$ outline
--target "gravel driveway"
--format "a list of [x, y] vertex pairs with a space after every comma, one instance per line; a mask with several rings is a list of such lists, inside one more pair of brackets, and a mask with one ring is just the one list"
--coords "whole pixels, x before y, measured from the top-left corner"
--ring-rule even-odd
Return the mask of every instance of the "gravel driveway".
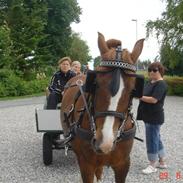
[[[14, 104], [4, 102], [0, 102], [0, 182], [4, 183], [76, 183], [81, 182], [79, 171], [75, 156], [73, 152], [69, 151], [68, 156], [65, 156], [63, 150], [58, 151], [54, 151], [53, 162], [52, 166], [44, 166], [42, 159], [42, 133], [37, 133], [34, 115], [35, 109], [37, 107], [42, 108], [43, 104], [41, 104], [42, 98], [37, 98], [37, 99], [29, 101], [26, 106], [26, 102], [16, 101], [20, 104], [17, 106], [12, 102]], [[162, 136], [167, 152], [167, 163], [170, 167], [166, 170], [160, 170], [152, 175], [144, 175], [140, 172], [148, 163], [146, 155], [146, 151], [145, 144], [135, 140], [131, 156], [131, 165], [129, 173], [127, 177], [127, 183], [160, 183], [158, 182], [167, 183], [179, 183], [183, 182], [183, 97], [167, 97], [165, 105], [166, 118], [166, 122], [162, 127]], [[114, 182], [112, 169], [106, 167], [103, 176], [103, 183], [112, 183]], [[144, 127], [142, 122], [140, 120], [139, 125], [140, 131], [137, 131], [137, 136], [144, 139]], [[134, 100], [134, 113], [135, 113], [138, 101]]]

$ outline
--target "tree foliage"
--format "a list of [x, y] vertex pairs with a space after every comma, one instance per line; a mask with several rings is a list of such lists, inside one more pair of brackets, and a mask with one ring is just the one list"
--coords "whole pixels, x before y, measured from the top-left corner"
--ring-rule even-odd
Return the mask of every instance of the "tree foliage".
[[6, 25], [8, 24], [3, 24], [5, 25], [0, 26], [0, 68], [7, 67], [5, 68], [10, 68], [11, 66], [12, 59], [11, 58], [11, 49], [12, 43], [10, 37], [10, 30], [8, 26]]
[[165, 12], [162, 13], [162, 15], [161, 19], [157, 19], [156, 21], [149, 21], [146, 26], [147, 28], [147, 36], [151, 35], [149, 34], [155, 31], [156, 33], [157, 39], [158, 37], [160, 41], [161, 39], [161, 48], [160, 52], [161, 60], [167, 67], [169, 71], [173, 69], [175, 74], [180, 72], [175, 69], [182, 67], [182, 72], [183, 70], [182, 64], [183, 60], [182, 57], [179, 56], [183, 54], [183, 1], [181, 0], [165, 0], [166, 4], [166, 8]]
[[95, 68], [100, 65], [101, 60], [101, 56], [97, 56], [99, 57], [94, 58], [94, 68]]
[[[21, 72], [25, 76], [30, 72], [42, 69], [49, 65], [53, 66], [57, 64], [57, 60], [61, 57], [70, 55], [84, 63], [88, 62], [91, 58], [89, 54], [89, 49], [85, 41], [84, 41], [77, 35], [72, 35], [71, 23], [75, 22], [78, 23], [81, 10], [76, 0], [0, 0], [0, 57], [0, 69], [7, 67], [17, 72]], [[74, 48], [75, 45], [78, 48]]]
[[47, 4], [48, 11], [47, 18], [47, 23], [45, 27], [44, 32], [47, 37], [42, 41], [40, 43], [40, 52], [43, 56], [44, 54], [44, 59], [46, 63], [53, 64], [61, 57], [66, 56], [71, 45], [71, 33], [72, 33], [70, 25], [73, 21], [74, 22], [78, 23], [80, 21], [79, 16], [81, 14], [81, 10], [76, 0], [46, 0]]
[[71, 44], [68, 55], [73, 59], [71, 60], [77, 60], [81, 62], [82, 64], [86, 64], [90, 61], [92, 57], [88, 54], [89, 52], [89, 48], [86, 42], [87, 41], [85, 41], [81, 39], [79, 34], [77, 33], [73, 33], [71, 37]]
[[148, 66], [152, 63], [151, 62], [150, 60], [142, 60], [144, 61], [138, 60], [138, 64], [137, 62], [138, 66], [138, 70], [147, 70]]
[[46, 17], [47, 11], [45, 3], [46, 2], [34, 0], [28, 1], [30, 0], [8, 0], [10, 1], [6, 1], [6, 7], [0, 10], [4, 16], [0, 18], [4, 19], [2, 23], [6, 22], [8, 27], [10, 30], [10, 38], [12, 42], [11, 54], [13, 61], [11, 67], [14, 70], [19, 70], [23, 72], [30, 69], [35, 68], [39, 65], [37, 57], [39, 55], [37, 54], [38, 46], [39, 42], [44, 38], [44, 32], [43, 34], [44, 27], [46, 23]]
[[161, 60], [162, 64], [167, 68], [167, 72], [171, 75], [181, 75], [179, 76], [183, 75], [183, 52], [179, 51], [177, 48], [173, 48], [168, 44], [166, 45], [162, 45], [160, 50]]

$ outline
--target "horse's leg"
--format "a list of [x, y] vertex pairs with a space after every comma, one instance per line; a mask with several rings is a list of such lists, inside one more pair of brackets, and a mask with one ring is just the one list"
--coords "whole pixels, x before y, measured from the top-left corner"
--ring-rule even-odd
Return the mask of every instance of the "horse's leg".
[[115, 182], [118, 183], [125, 183], [126, 177], [129, 170], [130, 164], [130, 157], [127, 161], [122, 164], [119, 165], [115, 167], [112, 167], [114, 171], [115, 177]]
[[94, 180], [95, 170], [94, 166], [93, 166], [89, 164], [81, 157], [79, 159], [78, 157], [79, 168], [80, 166], [80, 171], [83, 182], [84, 183], [93, 183]]
[[98, 167], [95, 172], [96, 178], [97, 178], [97, 182], [99, 182], [100, 181], [102, 177], [103, 167]]

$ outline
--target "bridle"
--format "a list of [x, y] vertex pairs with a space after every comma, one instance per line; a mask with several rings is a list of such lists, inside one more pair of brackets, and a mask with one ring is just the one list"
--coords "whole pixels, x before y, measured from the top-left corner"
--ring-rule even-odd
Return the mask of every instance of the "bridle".
[[[86, 82], [84, 85], [80, 82], [76, 81], [76, 85], [79, 87], [79, 91], [76, 96], [75, 99], [74, 106], [80, 96], [82, 97], [84, 103], [84, 107], [80, 112], [79, 120], [75, 122], [74, 115], [74, 107], [72, 109], [69, 113], [65, 114], [65, 121], [69, 124], [73, 124], [69, 127], [70, 131], [66, 139], [67, 142], [74, 138], [76, 136], [90, 143], [93, 138], [95, 138], [96, 132], [96, 126], [95, 122], [97, 118], [99, 118], [109, 116], [113, 116], [119, 119], [121, 123], [117, 133], [117, 137], [115, 141], [117, 142], [118, 141], [130, 139], [135, 137], [136, 128], [131, 111], [133, 95], [131, 93], [128, 105], [127, 114], [123, 112], [111, 111], [95, 111], [94, 105], [95, 106], [93, 98], [94, 98], [95, 92], [89, 93], [91, 92], [89, 92], [87, 97], [86, 98], [85, 92], [89, 91], [86, 87], [87, 82], [87, 78], [86, 77]], [[99, 67], [105, 67], [112, 68], [109, 70], [100, 70], [94, 71], [96, 75], [101, 74], [106, 74], [114, 72], [116, 69], [122, 71], [126, 76], [131, 77], [139, 77], [136, 73], [135, 75], [136, 69], [135, 65], [127, 63], [122, 60], [121, 59], [122, 49], [121, 51], [121, 46], [116, 47], [116, 59], [114, 60], [102, 60]], [[91, 130], [87, 130], [81, 127], [82, 122], [84, 115], [85, 111], [87, 114], [89, 119], [90, 129]], [[125, 127], [125, 125], [129, 117], [130, 117], [133, 124], [133, 126], [130, 130], [124, 131]], [[97, 83], [96, 78], [94, 78], [92, 84], [96, 85], [95, 87], [97, 87]], [[131, 71], [135, 73], [132, 74], [126, 73], [125, 70]]]
[[[135, 65], [127, 63], [122, 60], [121, 61], [122, 55], [122, 53], [121, 46], [117, 46], [116, 51], [116, 59], [114, 60], [102, 60], [100, 64], [100, 67], [107, 67], [112, 68], [112, 70], [106, 71], [96, 71], [96, 74], [101, 74], [99, 73], [107, 74], [111, 72], [113, 72], [117, 69], [123, 72], [123, 74], [129, 77], [136, 77], [136, 74], [130, 74], [125, 72], [125, 70], [136, 72], [136, 68]], [[125, 125], [129, 117], [131, 117], [131, 120], [134, 121], [133, 118], [133, 116], [131, 112], [132, 102], [132, 101], [133, 98], [131, 94], [130, 97], [128, 105], [127, 113], [126, 116], [124, 112], [111, 111], [107, 111], [103, 112], [97, 111], [94, 112], [94, 122], [97, 118], [111, 116], [118, 118], [120, 118], [119, 119], [121, 123], [117, 133], [117, 139], [115, 140], [122, 140], [122, 138], [121, 134], [125, 133], [124, 132]], [[134, 126], [134, 132], [131, 136], [135, 135], [135, 124]], [[94, 130], [93, 134], [97, 133]], [[89, 126], [94, 126], [94, 124], [93, 124]], [[96, 127], [93, 128], [96, 129]], [[93, 121], [92, 123], [94, 123]]]
[[122, 60], [121, 61], [122, 55], [122, 53], [121, 46], [117, 46], [116, 51], [116, 59], [114, 60], [103, 60], [101, 61], [100, 66], [108, 67], [117, 68], [128, 70], [133, 71], [131, 72], [136, 72], [136, 66], [132, 64], [127, 63]]

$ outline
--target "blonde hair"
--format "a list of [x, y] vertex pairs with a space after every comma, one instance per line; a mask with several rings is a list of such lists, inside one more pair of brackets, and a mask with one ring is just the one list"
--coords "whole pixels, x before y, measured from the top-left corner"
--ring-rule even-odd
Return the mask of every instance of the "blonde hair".
[[80, 65], [81, 67], [81, 63], [78, 61], [73, 61], [71, 65], [71, 67], [75, 66], [76, 65]]
[[71, 66], [71, 64], [72, 62], [70, 57], [64, 57], [60, 59], [59, 58], [58, 64], [59, 66], [62, 62], [67, 61], [68, 61]]

